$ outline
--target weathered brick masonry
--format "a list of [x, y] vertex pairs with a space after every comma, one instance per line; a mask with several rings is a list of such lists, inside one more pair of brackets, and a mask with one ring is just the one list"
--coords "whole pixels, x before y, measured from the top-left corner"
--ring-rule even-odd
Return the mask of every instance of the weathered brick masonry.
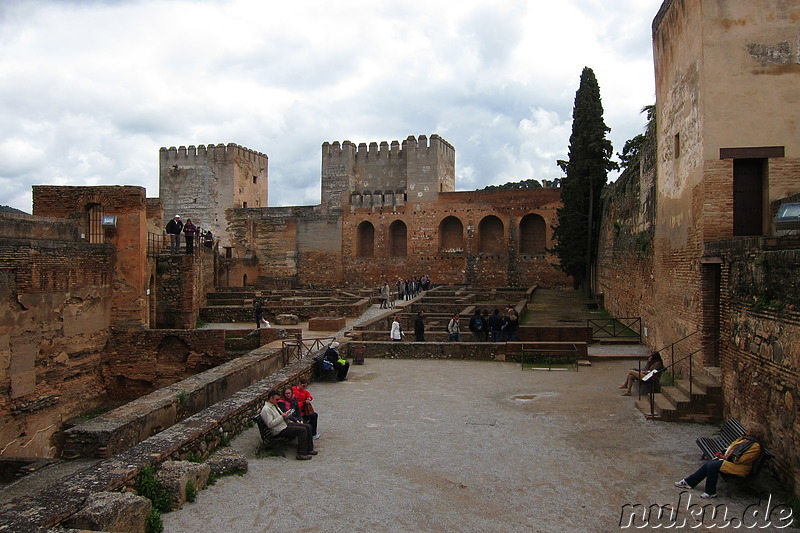
[[104, 387], [98, 370], [108, 338], [112, 301], [112, 271], [113, 253], [110, 245], [90, 245], [79, 238], [79, 227], [74, 221], [45, 219], [21, 215], [1, 215], [0, 220], [0, 415], [4, 421], [0, 428], [0, 446], [6, 455], [52, 457], [53, 447], [50, 438], [59, 428], [62, 420], [102, 404], [105, 399]]

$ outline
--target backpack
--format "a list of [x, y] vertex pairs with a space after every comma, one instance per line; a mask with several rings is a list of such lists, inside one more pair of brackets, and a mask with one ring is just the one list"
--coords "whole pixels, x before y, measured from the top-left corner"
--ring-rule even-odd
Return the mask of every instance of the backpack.
[[481, 332], [484, 328], [484, 324], [482, 316], [478, 315], [474, 315], [471, 321], [470, 327], [471, 331], [476, 332]]

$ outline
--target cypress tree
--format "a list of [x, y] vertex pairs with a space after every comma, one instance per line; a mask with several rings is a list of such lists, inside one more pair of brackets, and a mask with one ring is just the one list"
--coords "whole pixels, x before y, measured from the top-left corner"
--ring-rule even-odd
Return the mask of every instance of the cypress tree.
[[567, 274], [574, 277], [576, 283], [581, 280], [587, 296], [591, 296], [591, 268], [596, 254], [599, 225], [601, 192], [607, 181], [607, 172], [618, 167], [611, 159], [613, 151], [611, 142], [605, 137], [610, 130], [604, 122], [599, 85], [591, 68], [584, 67], [574, 102], [572, 131], [569, 142], [568, 161], [558, 161], [566, 175], [561, 184], [561, 195], [562, 207], [557, 210], [558, 226], [554, 227], [554, 239], [556, 243], [552, 251], [559, 259], [559, 268]]

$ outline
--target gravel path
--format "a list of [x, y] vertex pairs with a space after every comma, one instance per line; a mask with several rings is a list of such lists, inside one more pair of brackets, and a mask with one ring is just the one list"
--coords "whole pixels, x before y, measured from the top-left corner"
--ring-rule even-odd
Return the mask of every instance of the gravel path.
[[[589, 531], [604, 532], [618, 530], [624, 504], [679, 504], [680, 491], [672, 483], [699, 467], [699, 451], [693, 442], [697, 436], [714, 434], [714, 426], [648, 421], [635, 409], [632, 398], [620, 397], [617, 387], [630, 361], [603, 361], [578, 372], [522, 371], [516, 364], [491, 362], [368, 359], [365, 365], [354, 367], [347, 383], [312, 383], [322, 438], [316, 442], [320, 454], [310, 461], [299, 462], [289, 450], [286, 457], [255, 457], [259, 437], [254, 427], [237, 437], [232, 444], [250, 459], [249, 474], [222, 479], [199, 494], [196, 502], [164, 516], [165, 532], [312, 531], [316, 532]], [[723, 504], [732, 516], [740, 516], [745, 507], [758, 502], [758, 496], [742, 487], [721, 482], [716, 505]], [[686, 495], [698, 503], [700, 491], [689, 491]], [[685, 510], [679, 516], [692, 519]]]

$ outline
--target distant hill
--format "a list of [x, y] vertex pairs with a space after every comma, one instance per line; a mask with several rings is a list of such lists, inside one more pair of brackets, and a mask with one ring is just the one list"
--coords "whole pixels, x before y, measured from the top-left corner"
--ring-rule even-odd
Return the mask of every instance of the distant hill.
[[0, 207], [0, 213], [22, 214], [29, 214], [22, 211], [20, 210], [9, 206], [3, 205], [1, 206]]

